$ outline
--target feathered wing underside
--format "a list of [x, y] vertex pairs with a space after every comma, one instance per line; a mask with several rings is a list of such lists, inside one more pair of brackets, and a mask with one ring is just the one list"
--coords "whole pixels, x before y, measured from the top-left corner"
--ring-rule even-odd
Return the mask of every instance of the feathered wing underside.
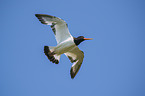
[[73, 79], [76, 75], [80, 68], [83, 61], [84, 55], [83, 51], [82, 51], [76, 46], [75, 48], [70, 51], [66, 53], [64, 53], [70, 60], [73, 64], [70, 71], [71, 78]]
[[63, 41], [70, 37], [72, 38], [72, 37], [68, 29], [67, 23], [63, 20], [57, 17], [49, 15], [41, 14], [35, 14], [35, 15], [39, 20], [42, 24], [51, 25], [52, 30], [54, 33], [56, 40], [58, 44]]
[[58, 64], [60, 59], [60, 55], [53, 53], [53, 51], [52, 51], [54, 47], [50, 46], [44, 46], [44, 52], [48, 59], [52, 62], [56, 64]]

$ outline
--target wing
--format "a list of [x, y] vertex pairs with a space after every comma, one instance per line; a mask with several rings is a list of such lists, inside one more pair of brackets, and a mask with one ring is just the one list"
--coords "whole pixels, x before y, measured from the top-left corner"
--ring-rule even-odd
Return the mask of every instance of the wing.
[[63, 41], [70, 37], [72, 37], [68, 29], [67, 23], [63, 20], [57, 17], [49, 15], [41, 14], [35, 14], [35, 15], [39, 20], [42, 24], [51, 25], [51, 27], [55, 35], [55, 36], [57, 43], [58, 44]]
[[73, 64], [70, 71], [71, 78], [73, 79], [76, 75], [80, 68], [83, 61], [84, 55], [83, 51], [82, 51], [76, 46], [75, 48], [70, 51], [66, 53], [64, 53], [70, 60]]

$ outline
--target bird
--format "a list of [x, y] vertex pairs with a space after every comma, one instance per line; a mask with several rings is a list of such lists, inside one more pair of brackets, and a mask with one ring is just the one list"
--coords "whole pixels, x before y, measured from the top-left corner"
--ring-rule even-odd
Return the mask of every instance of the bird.
[[44, 46], [44, 52], [48, 59], [53, 63], [58, 64], [60, 59], [61, 54], [65, 54], [69, 59], [71, 63], [73, 63], [70, 70], [70, 74], [72, 79], [74, 79], [74, 78], [78, 72], [82, 64], [84, 57], [84, 52], [79, 49], [78, 46], [80, 43], [86, 40], [92, 40], [92, 38], [86, 38], [83, 36], [79, 36], [76, 38], [71, 35], [68, 29], [68, 24], [62, 19], [58, 17], [50, 15], [44, 14], [35, 14], [35, 15], [39, 20], [42, 24], [48, 25], [51, 26], [53, 32], [55, 36], [57, 42], [57, 46]]

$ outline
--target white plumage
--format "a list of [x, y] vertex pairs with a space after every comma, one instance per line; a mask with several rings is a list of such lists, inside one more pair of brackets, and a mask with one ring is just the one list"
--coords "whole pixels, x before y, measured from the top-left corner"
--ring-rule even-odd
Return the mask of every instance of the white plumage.
[[[80, 68], [83, 61], [84, 55], [84, 53], [80, 50], [76, 44], [75, 45], [74, 38], [70, 33], [68, 29], [67, 23], [63, 20], [57, 17], [43, 14], [35, 14], [35, 16], [40, 20], [42, 24], [51, 25], [51, 27], [53, 31], [57, 42], [57, 46], [56, 47], [46, 46], [44, 47], [44, 51], [45, 55], [49, 58], [48, 59], [54, 63], [58, 64], [59, 62], [60, 56], [61, 54], [65, 54], [70, 60], [73, 64], [70, 71], [71, 77], [72, 78], [74, 78]], [[91, 39], [87, 39], [85, 40], [89, 40]]]

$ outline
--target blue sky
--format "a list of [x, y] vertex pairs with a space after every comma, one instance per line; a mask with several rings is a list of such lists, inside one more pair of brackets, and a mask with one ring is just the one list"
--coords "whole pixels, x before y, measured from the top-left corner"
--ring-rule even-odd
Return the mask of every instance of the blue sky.
[[[145, 96], [145, 0], [70, 0], [23, 0], [0, 0], [0, 16], [1, 20], [0, 25], [0, 45], [1, 43], [0, 51], [1, 55], [0, 56], [0, 96], [69, 96]], [[56, 65], [50, 62], [44, 54], [43, 51], [44, 45], [55, 46], [56, 42], [52, 31], [50, 27], [45, 25], [41, 24], [35, 16], [35, 14], [47, 14], [56, 16], [60, 17], [65, 20], [68, 24], [69, 29], [72, 35], [75, 37], [82, 35], [89, 38], [95, 38], [90, 41], [86, 41], [80, 44], [79, 47], [85, 53], [85, 57], [81, 69], [73, 80], [70, 77], [70, 73], [71, 64], [68, 58], [64, 55], [61, 56], [60, 64]]]

